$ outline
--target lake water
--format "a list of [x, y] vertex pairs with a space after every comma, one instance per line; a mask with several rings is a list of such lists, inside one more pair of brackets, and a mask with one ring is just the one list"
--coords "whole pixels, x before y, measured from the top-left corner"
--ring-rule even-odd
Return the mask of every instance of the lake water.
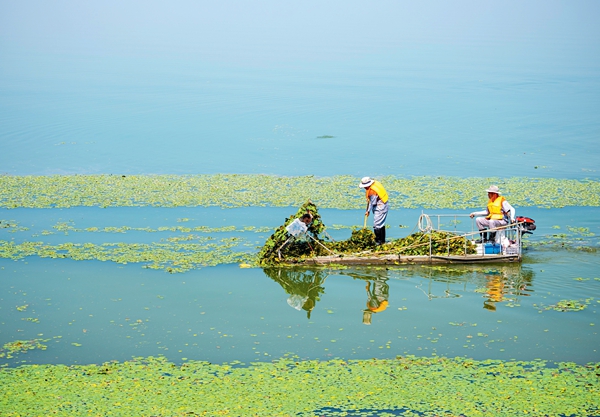
[[[539, 359], [585, 363], [598, 360], [599, 260], [597, 252], [577, 250], [576, 246], [599, 247], [600, 208], [585, 208], [545, 209], [528, 208], [527, 213], [539, 223], [522, 265], [488, 265], [435, 267], [413, 266], [400, 267], [303, 270], [240, 268], [237, 264], [208, 267], [177, 274], [141, 268], [145, 265], [30, 257], [19, 260], [0, 259], [2, 320], [1, 334], [4, 343], [15, 340], [43, 340], [48, 350], [35, 350], [6, 359], [7, 364], [32, 363], [99, 363], [111, 360], [126, 360], [134, 356], [164, 355], [175, 363], [192, 358], [219, 363], [237, 360], [247, 363], [294, 355], [309, 359], [392, 357], [409, 354], [528, 360]], [[85, 232], [90, 227], [166, 228], [183, 224], [177, 220], [189, 218], [185, 225], [236, 226], [233, 232], [203, 233], [214, 238], [238, 237], [241, 241], [239, 250], [254, 254], [270, 234], [261, 230], [277, 227], [290, 213], [284, 208], [221, 209], [217, 208], [73, 208], [69, 209], [19, 209], [9, 211], [12, 220], [29, 230], [2, 229], [2, 239], [16, 243], [44, 241], [49, 244], [122, 242], [135, 243], [165, 242], [169, 238], [190, 235], [170, 230], [150, 233], [138, 230], [98, 233]], [[388, 309], [372, 315], [370, 326], [362, 322], [368, 298], [367, 284], [387, 289]], [[330, 209], [321, 211], [323, 221], [356, 227], [357, 212]], [[421, 210], [393, 210], [389, 217], [400, 224], [414, 226]], [[548, 245], [534, 246], [559, 232], [567, 232], [566, 247]], [[312, 291], [315, 304], [309, 315], [296, 304]], [[583, 311], [560, 311], [554, 307], [561, 301], [579, 302]], [[389, 228], [389, 238], [405, 237], [412, 230], [395, 226]], [[349, 229], [330, 230], [333, 239], [348, 238]], [[59, 232], [52, 227], [66, 222], [76, 231]], [[596, 231], [585, 236], [568, 231], [581, 228]], [[248, 226], [258, 226], [258, 231], [239, 232]]]
[[[462, 2], [458, 12], [440, 3], [435, 11], [401, 3], [369, 8], [324, 6], [318, 17], [294, 5], [291, 11], [269, 3], [272, 13], [230, 13], [220, 6], [189, 5], [196, 14], [179, 7], [143, 11], [144, 20], [132, 19], [141, 10], [121, 5], [122, 19], [114, 23], [106, 5], [81, 6], [65, 14], [40, 3], [35, 11], [21, 5], [3, 5], [0, 34], [0, 172], [5, 175], [109, 174], [208, 174], [221, 173], [334, 176], [417, 176], [600, 179], [600, 35], [592, 17], [599, 12], [597, 2], [541, 4], [485, 7], [475, 20], [469, 2]], [[450, 270], [425, 267], [279, 272], [240, 268], [236, 263], [175, 274], [145, 269], [138, 265], [30, 257], [16, 261], [0, 258], [0, 346], [15, 340], [43, 339], [48, 347], [0, 359], [2, 363], [95, 363], [161, 354], [176, 362], [192, 359], [215, 362], [271, 360], [290, 353], [305, 358], [385, 358], [408, 354], [528, 360], [535, 358], [582, 363], [600, 360], [597, 312], [600, 306], [599, 207], [517, 208], [518, 213], [532, 216], [538, 225], [522, 265], [460, 266]], [[44, 234], [60, 221], [79, 227], [174, 227], [182, 217], [208, 227], [277, 227], [298, 208], [78, 208], [68, 209], [1, 209], [0, 220], [13, 220], [28, 230], [0, 229], [0, 240], [16, 242], [154, 242], [181, 234], [166, 231], [151, 235], [145, 232]], [[323, 288], [311, 314], [294, 308], [293, 283], [309, 281]], [[389, 307], [363, 324], [368, 284], [388, 287]], [[421, 210], [395, 210], [390, 213], [388, 238], [404, 237], [416, 222]], [[326, 224], [361, 226], [362, 212], [328, 209], [321, 213]], [[254, 254], [270, 232], [237, 232], [215, 234], [242, 239], [241, 249]], [[577, 300], [584, 310], [559, 312], [551, 307], [564, 300]], [[570, 234], [565, 246], [543, 243], [559, 232]], [[349, 234], [348, 228], [331, 232], [339, 239]], [[52, 29], [44, 18], [45, 13], [56, 20]]]
[[[599, 11], [594, 1], [573, 5], [563, 1], [548, 9], [544, 3], [489, 5], [466, 2], [455, 8], [438, 1], [437, 7], [400, 2], [370, 8], [333, 2], [316, 13], [297, 6], [264, 5], [272, 14], [251, 10], [243, 17], [222, 7], [191, 3], [167, 9], [156, 4], [156, 10], [128, 5], [91, 5], [62, 10], [40, 3], [35, 10], [26, 6], [4, 6], [0, 68], [0, 172], [17, 175], [115, 173], [262, 173], [280, 175], [411, 175], [585, 177], [598, 178], [600, 81], [599, 34], [592, 17]], [[113, 16], [118, 9], [123, 21]]]

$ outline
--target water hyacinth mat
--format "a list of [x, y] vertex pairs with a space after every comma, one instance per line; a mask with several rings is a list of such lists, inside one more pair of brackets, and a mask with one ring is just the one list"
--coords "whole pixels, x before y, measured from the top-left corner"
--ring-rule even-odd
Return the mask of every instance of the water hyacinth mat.
[[[180, 207], [185, 206], [217, 206], [226, 208], [256, 206], [299, 207], [309, 198], [320, 208], [357, 209], [364, 206], [364, 195], [357, 187], [359, 179], [351, 176], [338, 176], [318, 178], [313, 176], [287, 177], [268, 175], [219, 174], [215, 175], [108, 175], [0, 176], [0, 207], [11, 208], [41, 208], [85, 206], [111, 207], [128, 206]], [[461, 209], [479, 206], [487, 201], [485, 190], [491, 183], [500, 186], [503, 195], [508, 196], [513, 205], [523, 207], [600, 206], [600, 182], [592, 180], [578, 180], [547, 178], [495, 178], [419, 177], [406, 178], [386, 176], [378, 178], [388, 190], [393, 208], [420, 208], [431, 209], [444, 208]]]
[[214, 416], [220, 415], [243, 416], [520, 416], [594, 416], [600, 414], [599, 366], [595, 363], [584, 366], [571, 363], [477, 361], [462, 358], [420, 357], [409, 356], [386, 360], [359, 360], [299, 361], [290, 356], [268, 363], [245, 364], [234, 362], [217, 365], [206, 362], [190, 361], [178, 366], [161, 357], [136, 358], [126, 362], [111, 362], [100, 365], [29, 365], [0, 371], [0, 409], [4, 416], [56, 415], [61, 416], [86, 415], [187, 416], [191, 415]]

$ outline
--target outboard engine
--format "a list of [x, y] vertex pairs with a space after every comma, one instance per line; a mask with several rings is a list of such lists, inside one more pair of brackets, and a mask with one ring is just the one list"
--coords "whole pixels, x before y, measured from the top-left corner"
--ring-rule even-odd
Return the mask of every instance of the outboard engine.
[[536, 230], [535, 220], [532, 219], [527, 217], [521, 216], [517, 216], [515, 219], [516, 222], [519, 223], [521, 234], [521, 235], [526, 234], [532, 234], [533, 231]]

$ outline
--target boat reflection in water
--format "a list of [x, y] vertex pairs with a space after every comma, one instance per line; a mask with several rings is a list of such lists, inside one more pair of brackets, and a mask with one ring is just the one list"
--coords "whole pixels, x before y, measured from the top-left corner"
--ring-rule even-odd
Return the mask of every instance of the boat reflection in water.
[[292, 307], [299, 311], [303, 310], [307, 312], [307, 318], [310, 318], [311, 313], [320, 297], [324, 293], [324, 289], [323, 285], [327, 277], [331, 274], [331, 270], [323, 269], [293, 268], [263, 268], [266, 275], [281, 285], [288, 295], [287, 303]]
[[485, 280], [485, 295], [487, 298], [484, 302], [484, 308], [490, 311], [496, 311], [496, 303], [507, 301], [511, 302], [518, 301], [518, 297], [530, 295], [533, 276], [534, 274], [532, 270], [522, 270], [519, 267], [519, 274], [513, 275], [503, 270], [492, 270], [488, 271], [484, 274]]
[[414, 287], [422, 291], [429, 301], [439, 298], [459, 298], [468, 293], [480, 293], [484, 299], [483, 308], [488, 311], [496, 311], [497, 304], [503, 302], [517, 305], [520, 297], [529, 296], [533, 289], [534, 271], [519, 264], [499, 264], [486, 266], [470, 265], [430, 266], [419, 265], [405, 266], [401, 268], [375, 267], [353, 267], [341, 269], [330, 268], [278, 267], [263, 268], [266, 275], [280, 285], [288, 295], [287, 304], [300, 311], [305, 310], [309, 319], [316, 304], [324, 293], [326, 280], [330, 275], [345, 276], [357, 280], [365, 281], [366, 305], [361, 307], [363, 311], [363, 323], [367, 325], [372, 323], [373, 314], [384, 312], [390, 304], [390, 281], [402, 281], [406, 283], [414, 283]]
[[460, 298], [462, 294], [472, 292], [481, 293], [485, 299], [483, 303], [483, 308], [490, 311], [496, 311], [496, 304], [501, 302], [518, 303], [520, 297], [529, 296], [533, 289], [533, 281], [535, 274], [533, 270], [520, 264], [499, 264], [483, 266], [469, 265], [434, 266], [415, 268], [410, 268], [404, 271], [402, 275], [404, 279], [419, 280], [418, 288], [431, 300], [438, 298]]

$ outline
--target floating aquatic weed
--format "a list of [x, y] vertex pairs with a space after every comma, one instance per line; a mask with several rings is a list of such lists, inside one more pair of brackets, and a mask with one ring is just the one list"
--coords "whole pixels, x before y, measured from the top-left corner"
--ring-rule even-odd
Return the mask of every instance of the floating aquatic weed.
[[589, 298], [584, 300], [562, 300], [554, 304], [549, 306], [543, 307], [543, 310], [552, 310], [556, 311], [565, 312], [581, 311], [585, 309], [593, 300], [593, 298]]
[[31, 317], [27, 318], [23, 318], [21, 319], [29, 322], [38, 323], [40, 322], [38, 318], [34, 318]]
[[533, 242], [526, 240], [525, 241], [528, 247], [533, 247], [537, 249], [561, 249], [582, 251], [591, 252], [597, 252], [600, 247], [600, 239], [595, 233], [590, 232], [589, 228], [567, 226], [567, 233], [556, 233], [543, 236], [540, 240]]
[[24, 242], [20, 244], [0, 240], [0, 258], [21, 259], [30, 256], [38, 256], [44, 258], [66, 258], [76, 260], [91, 260], [110, 261], [123, 264], [132, 263], [143, 263], [145, 268], [156, 269], [162, 269], [172, 273], [184, 272], [193, 269], [227, 263], [253, 262], [256, 255], [234, 250], [239, 246], [241, 240], [235, 237], [222, 239], [208, 244], [213, 239], [205, 238], [201, 239], [200, 243], [182, 243], [178, 240], [171, 242], [146, 244], [136, 243], [106, 243], [99, 245], [88, 243], [81, 244], [67, 243], [51, 245], [40, 242]]
[[301, 416], [368, 415], [418, 415], [422, 416], [493, 415], [513, 416], [532, 415], [596, 415], [600, 410], [598, 395], [600, 387], [597, 374], [600, 370], [598, 364], [578, 365], [571, 363], [547, 364], [543, 361], [509, 362], [495, 360], [479, 361], [461, 358], [411, 357], [383, 360], [360, 360], [302, 361], [297, 358], [286, 357], [267, 363], [256, 362], [248, 366], [229, 364], [218, 365], [200, 361], [188, 361], [178, 366], [162, 358], [138, 358], [124, 363], [110, 362], [99, 365], [30, 365], [0, 370], [0, 404], [10, 404], [10, 415], [27, 415], [33, 408], [40, 415], [134, 415], [294, 415]]
[[567, 226], [567, 229], [571, 232], [577, 235], [588, 237], [595, 236], [595, 233], [591, 232], [589, 228], [585, 227], [575, 227]]
[[16, 355], [22, 353], [26, 353], [31, 350], [38, 349], [42, 350], [46, 350], [47, 346], [43, 343], [47, 342], [51, 339], [33, 339], [31, 340], [17, 340], [10, 342], [4, 344], [0, 351], [0, 358], [4, 358], [11, 359]]
[[[125, 233], [129, 231], [138, 232], [147, 232], [151, 233], [160, 232], [179, 232], [183, 233], [198, 232], [208, 233], [223, 232], [237, 232], [252, 231], [258, 233], [262, 233], [273, 230], [269, 227], [245, 226], [241, 228], [234, 226], [209, 227], [207, 226], [185, 227], [179, 226], [160, 226], [155, 229], [148, 227], [141, 228], [126, 226], [107, 226], [103, 227], [93, 226], [83, 229], [75, 227], [73, 223], [59, 222], [53, 228], [66, 233], [71, 232], [93, 232], [116, 233]], [[43, 231], [42, 234], [52, 234], [55, 232]]]
[[[295, 177], [285, 177], [261, 175], [214, 174], [181, 176], [171, 175], [137, 175], [129, 176], [105, 175], [28, 176], [0, 176], [0, 207], [11, 208], [27, 207], [40, 208], [86, 206], [109, 207], [132, 206], [176, 207], [189, 206], [216, 206], [225, 208], [257, 206], [297, 207], [310, 198], [322, 208], [359, 209], [364, 205], [363, 197], [356, 190], [357, 178], [350, 176], [339, 176], [318, 178], [313, 176]], [[435, 208], [468, 209], [485, 205], [485, 195], [481, 192], [491, 183], [499, 184], [513, 205], [523, 207], [600, 206], [600, 182], [591, 180], [578, 180], [543, 178], [494, 178], [417, 177], [407, 178], [385, 176], [380, 179], [388, 191], [393, 208]]]
[[[191, 234], [189, 235], [188, 235], [172, 237], [167, 238], [166, 241], [171, 242], [177, 242], [188, 241], [199, 240], [200, 238], [195, 235]], [[204, 239], [209, 240], [209, 237]]]
[[8, 229], [9, 232], [27, 231], [29, 228], [21, 226], [19, 226], [19, 223], [13, 220], [0, 220], [0, 229]]

